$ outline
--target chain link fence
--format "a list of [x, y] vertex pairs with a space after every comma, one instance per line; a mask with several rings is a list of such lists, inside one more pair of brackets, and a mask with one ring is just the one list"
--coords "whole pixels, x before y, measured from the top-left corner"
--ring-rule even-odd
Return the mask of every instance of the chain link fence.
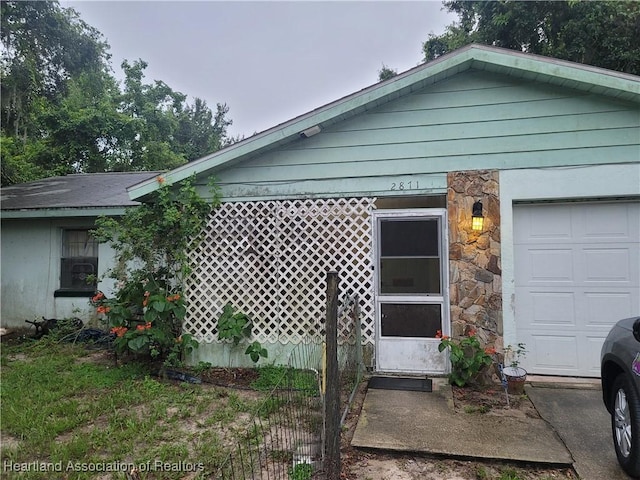
[[326, 351], [323, 337], [311, 337], [298, 344], [289, 355], [287, 364], [277, 384], [263, 402], [246, 430], [220, 467], [214, 478], [222, 480], [280, 480], [322, 478], [326, 437], [325, 398], [327, 382], [339, 382], [343, 424], [348, 413], [364, 371], [359, 300], [356, 296], [344, 298], [338, 316], [340, 324], [338, 343], [339, 378], [326, 378]]

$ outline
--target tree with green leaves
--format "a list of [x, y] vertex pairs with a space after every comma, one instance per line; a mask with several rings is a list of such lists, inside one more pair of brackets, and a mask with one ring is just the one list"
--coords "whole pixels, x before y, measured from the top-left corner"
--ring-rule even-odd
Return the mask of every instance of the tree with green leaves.
[[122, 86], [114, 79], [110, 63], [109, 46], [98, 31], [81, 20], [77, 12], [70, 8], [62, 8], [57, 1], [3, 1], [1, 5], [0, 66], [2, 95], [0, 140], [2, 186], [26, 182], [50, 176], [90, 172], [158, 170], [171, 169], [224, 147], [236, 140], [227, 137], [227, 127], [232, 123], [227, 117], [229, 107], [219, 103], [214, 114], [200, 98], [189, 106], [186, 96], [159, 80], [150, 83], [145, 80], [146, 61], [122, 62], [125, 79]]
[[185, 156], [171, 148], [171, 138], [178, 127], [178, 116], [184, 107], [186, 96], [179, 92], [175, 92], [164, 82], [156, 80], [153, 84], [144, 83], [144, 71], [148, 64], [140, 59], [132, 64], [125, 60], [121, 65], [125, 74], [124, 87], [120, 103], [120, 110], [131, 120], [130, 127], [121, 139], [121, 147], [129, 154], [121, 156], [113, 166], [114, 170], [128, 171], [172, 169], [186, 162]]
[[[2, 185], [27, 181], [47, 176], [68, 173], [73, 170], [72, 164], [84, 162], [82, 156], [92, 155], [87, 150], [81, 157], [70, 159], [77, 149], [78, 140], [68, 149], [61, 147], [48, 127], [54, 125], [62, 130], [70, 128], [70, 124], [64, 122], [64, 117], [69, 117], [69, 104], [64, 105], [63, 100], [68, 94], [76, 98], [84, 92], [73, 91], [73, 81], [80, 82], [82, 77], [95, 79], [108, 77], [109, 63], [108, 45], [97, 30], [82, 21], [73, 9], [61, 9], [57, 2], [42, 2], [2, 1], [0, 5], [1, 21], [0, 75], [2, 130]], [[81, 88], [93, 82], [86, 82]]]
[[397, 70], [390, 68], [383, 64], [382, 68], [378, 71], [378, 79], [380, 82], [385, 81], [398, 75], [398, 74]]
[[130, 131], [130, 119], [120, 111], [119, 103], [120, 93], [117, 83], [112, 76], [102, 72], [84, 72], [69, 79], [67, 83], [67, 93], [59, 99], [57, 105], [52, 105], [40, 116], [41, 124], [48, 133], [45, 140], [54, 159], [53, 168], [57, 165], [65, 173], [88, 172], [105, 172], [113, 169], [113, 157], [118, 148], [124, 133]]
[[558, 1], [468, 1], [455, 0], [442, 2], [447, 10], [458, 14], [459, 20], [448, 26], [444, 34], [438, 35], [431, 34], [423, 46], [424, 60], [429, 61], [471, 43], [485, 44], [577, 62], [638, 75], [640, 70], [640, 2], [620, 1], [588, 1], [580, 0]]
[[98, 31], [81, 20], [75, 9], [62, 9], [57, 2], [23, 1], [1, 1], [0, 6], [1, 20], [0, 38], [3, 43], [0, 56], [3, 129], [7, 128], [16, 137], [28, 137], [31, 128], [38, 128], [32, 124], [34, 113], [38, 114], [38, 108], [43, 101], [53, 102], [67, 91], [68, 80], [84, 72], [106, 72], [108, 68], [108, 45]]
[[172, 139], [173, 148], [181, 153], [186, 159], [191, 160], [199, 158], [207, 154], [218, 150], [226, 146], [227, 128], [232, 122], [225, 117], [229, 110], [227, 104], [218, 104], [215, 116], [203, 99], [195, 98], [194, 105], [189, 105], [177, 115], [177, 127]]
[[166, 83], [157, 80], [152, 83], [144, 83], [144, 71], [147, 66], [146, 62], [139, 60], [131, 64], [126, 61], [121, 65], [126, 76], [119, 109], [130, 119], [132, 128], [128, 130], [129, 135], [122, 135], [122, 141], [129, 155], [120, 157], [124, 160], [111, 165], [116, 170], [159, 170], [175, 167], [220, 149], [227, 145], [227, 127], [233, 122], [225, 117], [229, 110], [226, 105], [218, 104], [215, 116], [203, 100], [196, 98], [193, 105], [186, 104], [186, 95], [172, 90]]

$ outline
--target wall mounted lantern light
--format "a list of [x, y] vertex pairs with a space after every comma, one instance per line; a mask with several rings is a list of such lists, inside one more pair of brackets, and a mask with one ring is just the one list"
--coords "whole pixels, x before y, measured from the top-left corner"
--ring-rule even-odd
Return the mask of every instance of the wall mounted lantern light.
[[481, 201], [477, 201], [473, 204], [472, 211], [472, 230], [477, 231], [483, 231], [483, 224], [484, 220], [483, 213], [483, 207]]

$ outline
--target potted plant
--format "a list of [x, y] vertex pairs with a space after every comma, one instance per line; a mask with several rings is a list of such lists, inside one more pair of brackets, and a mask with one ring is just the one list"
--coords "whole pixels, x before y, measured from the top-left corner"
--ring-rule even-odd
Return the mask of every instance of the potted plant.
[[524, 343], [518, 343], [516, 347], [509, 345], [504, 349], [505, 361], [508, 366], [503, 368], [503, 374], [507, 383], [507, 393], [514, 395], [522, 395], [524, 392], [524, 384], [526, 380], [527, 372], [525, 369], [520, 366], [521, 359], [525, 357], [527, 352], [526, 347]]

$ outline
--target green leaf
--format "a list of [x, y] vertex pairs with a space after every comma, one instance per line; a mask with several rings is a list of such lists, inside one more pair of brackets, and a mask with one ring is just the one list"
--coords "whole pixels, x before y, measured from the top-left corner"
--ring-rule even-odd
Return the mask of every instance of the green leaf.
[[161, 312], [165, 311], [166, 307], [166, 302], [162, 301], [156, 301], [151, 304], [151, 307], [155, 310], [159, 312]]
[[186, 307], [184, 306], [178, 306], [176, 307], [175, 307], [173, 312], [177, 319], [181, 321], [185, 318], [186, 314]]
[[261, 357], [267, 358], [268, 354], [267, 350], [257, 341], [255, 341], [249, 345], [245, 351], [245, 354], [249, 355], [254, 363], [258, 362]]
[[128, 341], [128, 348], [135, 352], [140, 352], [144, 350], [149, 344], [149, 338], [144, 335], [140, 335]]

